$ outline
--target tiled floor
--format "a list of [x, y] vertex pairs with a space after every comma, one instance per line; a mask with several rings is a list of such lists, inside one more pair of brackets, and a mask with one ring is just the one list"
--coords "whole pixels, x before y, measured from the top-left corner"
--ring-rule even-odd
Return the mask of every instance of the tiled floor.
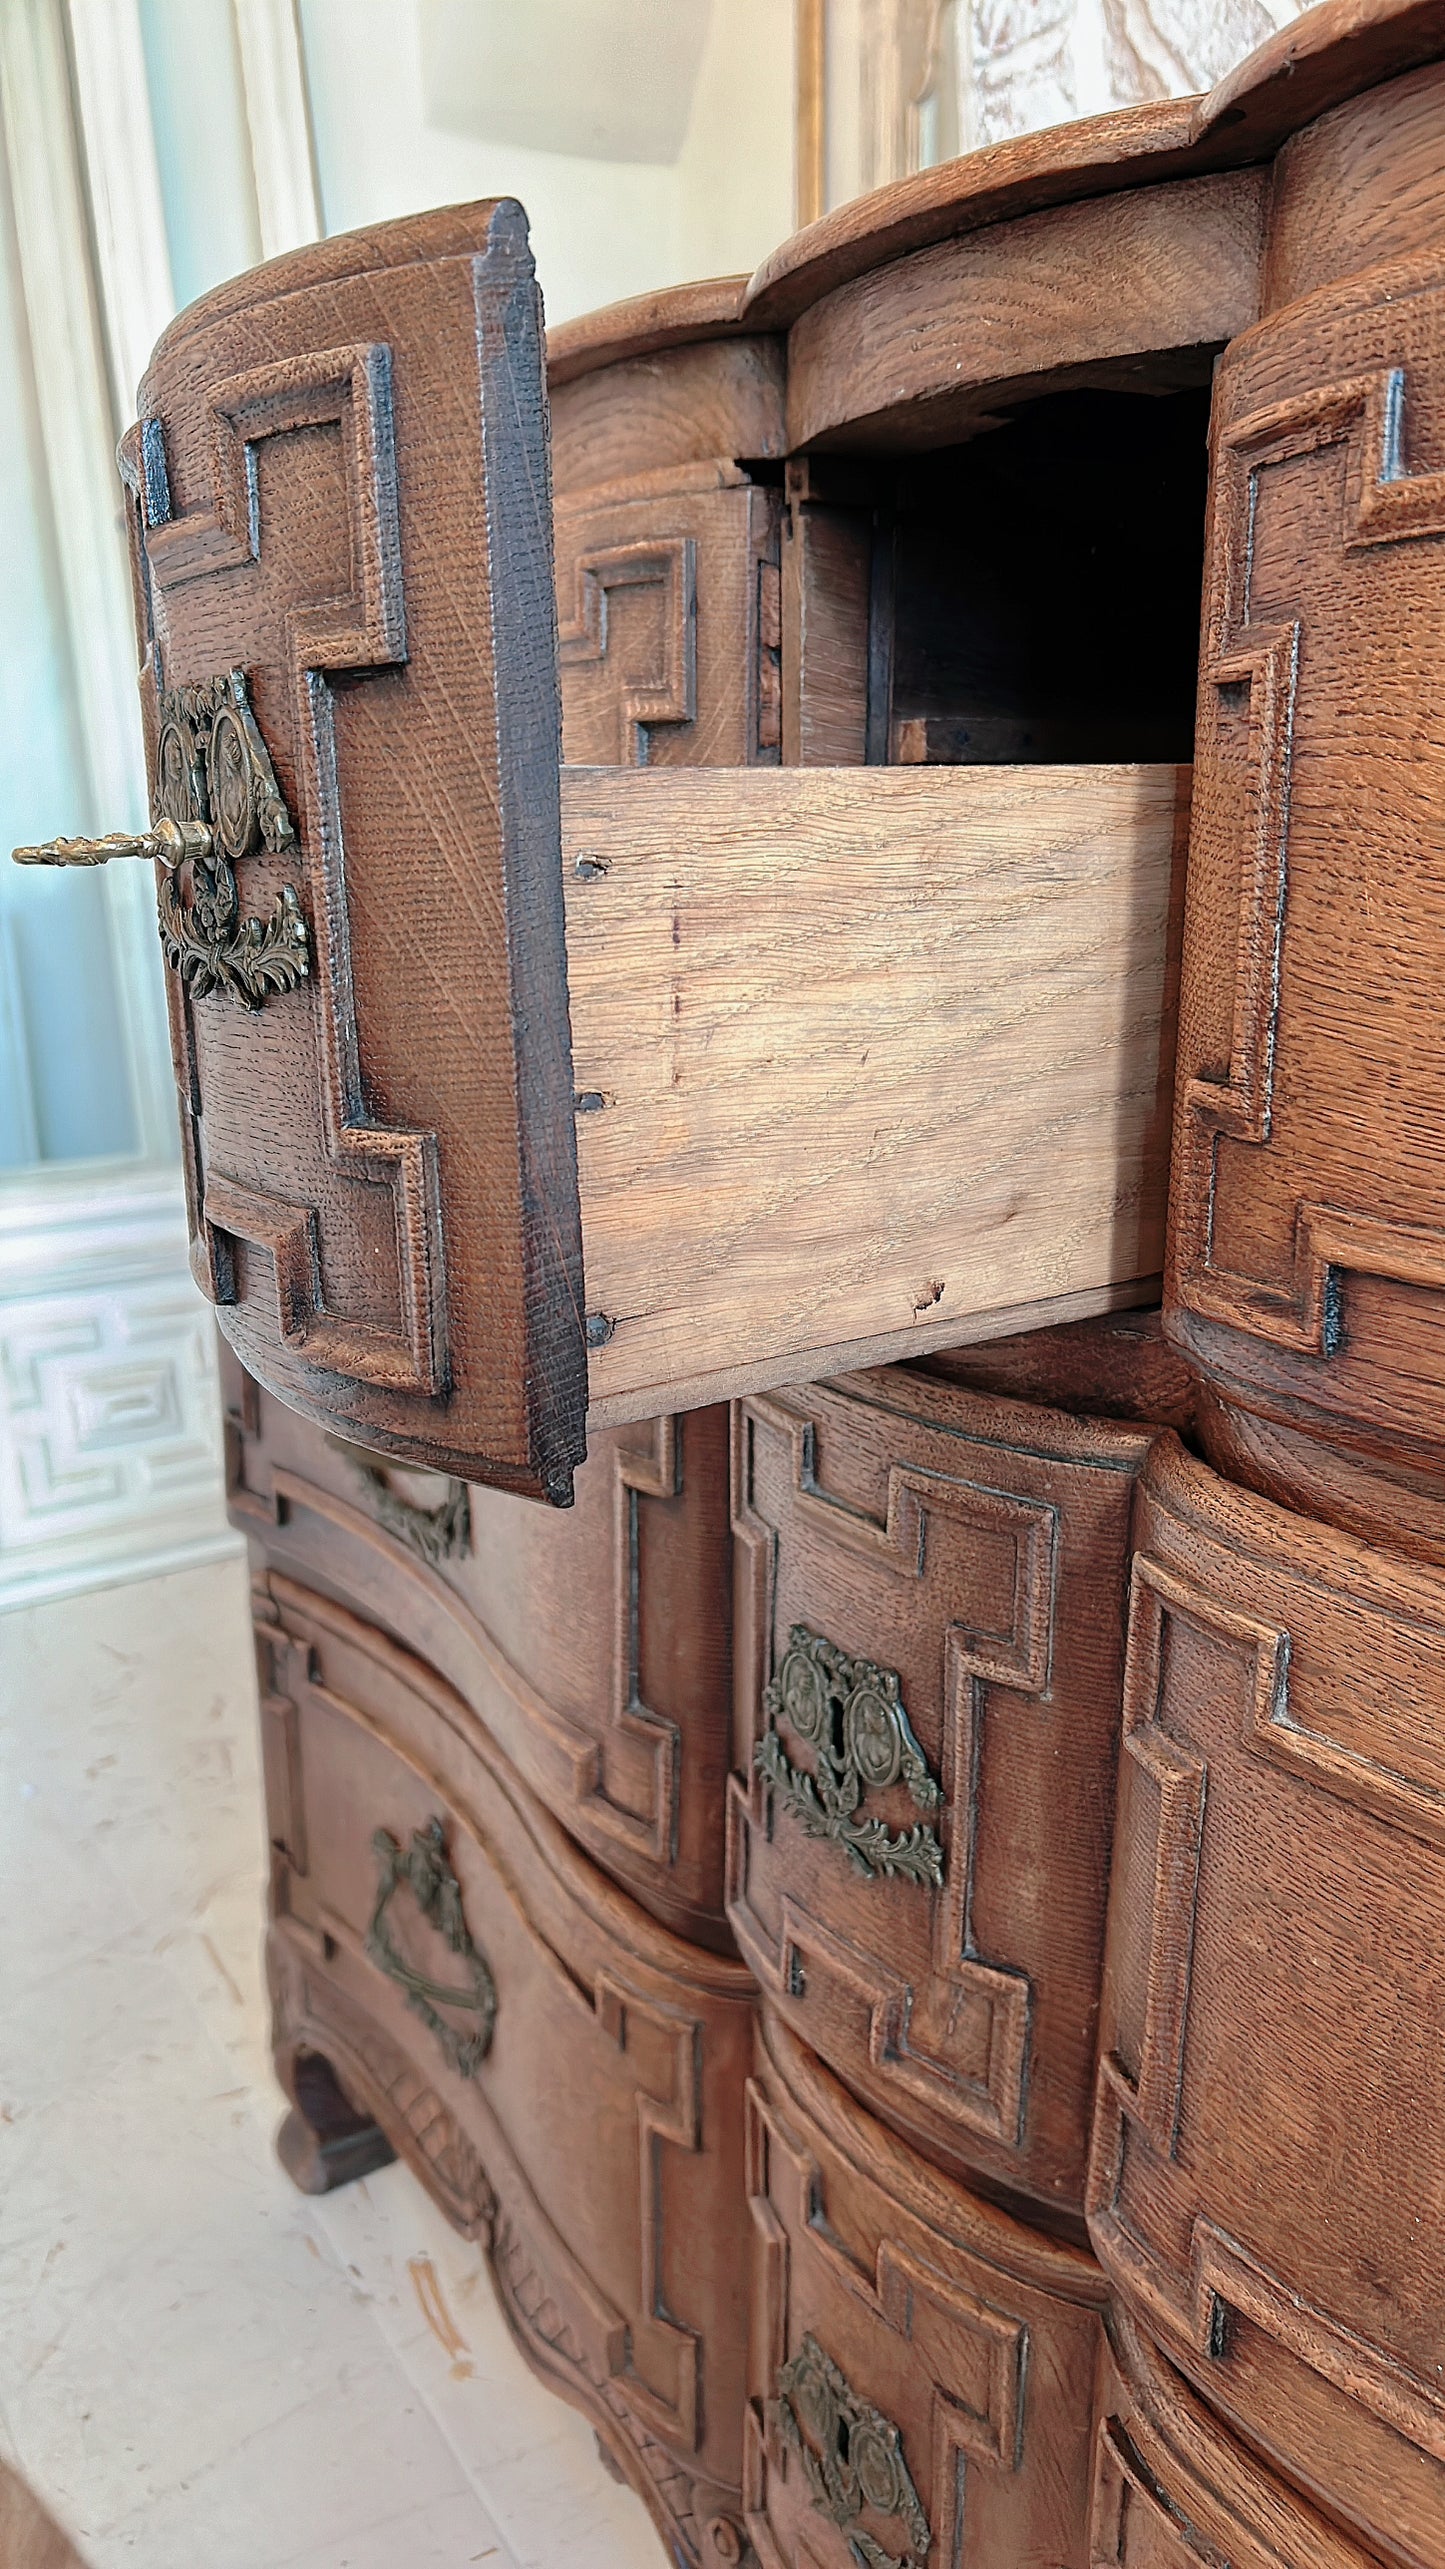
[[262, 1834], [244, 1565], [226, 1563], [0, 1616], [0, 2447], [79, 2543], [92, 2569], [467, 2569], [661, 2569], [662, 2553], [639, 2502], [605, 2475], [587, 2427], [532, 2378], [511, 2344], [479, 2253], [458, 2241], [400, 2166], [317, 2203], [296, 2194], [270, 2155], [279, 2106], [266, 2055], [260, 1969]]

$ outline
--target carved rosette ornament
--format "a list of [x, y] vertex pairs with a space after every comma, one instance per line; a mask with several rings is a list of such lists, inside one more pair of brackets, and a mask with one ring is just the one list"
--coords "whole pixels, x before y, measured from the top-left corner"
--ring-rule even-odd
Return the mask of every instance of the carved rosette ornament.
[[[413, 1833], [410, 1848], [404, 1851], [387, 1829], [377, 1829], [371, 1843], [380, 1865], [377, 1896], [366, 1939], [366, 1953], [403, 1990], [408, 2004], [434, 2034], [450, 2066], [464, 2079], [474, 2077], [490, 2046], [498, 2005], [496, 1984], [488, 1964], [475, 1945], [465, 1923], [460, 1885], [446, 1855], [442, 1823], [435, 1817]], [[409, 1889], [423, 1916], [468, 1969], [467, 1985], [457, 1986], [432, 1980], [409, 1963], [394, 1944], [387, 1914], [394, 1896], [402, 1885]], [[439, 2011], [443, 2007], [476, 2014], [476, 2031], [463, 2036]]]
[[[913, 2569], [925, 2560], [933, 2540], [930, 2525], [905, 2460], [900, 2429], [854, 2391], [833, 2359], [807, 2333], [797, 2354], [780, 2367], [770, 2416], [780, 2442], [799, 2456], [815, 2507], [843, 2532], [859, 2569]], [[902, 2553], [890, 2551], [862, 2527], [863, 2515], [896, 2521], [903, 2538]]]
[[[811, 1835], [838, 1843], [865, 1877], [896, 1876], [938, 1886], [942, 1883], [942, 1847], [934, 1830], [922, 1822], [898, 1834], [875, 1816], [859, 1816], [865, 1793], [903, 1783], [920, 1810], [935, 1811], [943, 1798], [903, 1707], [899, 1676], [862, 1657], [852, 1657], [803, 1625], [793, 1625], [783, 1660], [762, 1701], [767, 1724], [754, 1749], [756, 1769]], [[776, 1726], [781, 1721], [814, 1752], [813, 1770], [799, 1767], [790, 1757]]]
[[[163, 869], [158, 894], [159, 931], [166, 958], [194, 1000], [222, 991], [254, 1012], [271, 993], [289, 991], [310, 976], [308, 930], [294, 886], [283, 884], [267, 920], [242, 916], [234, 866], [261, 849], [276, 857], [296, 850], [296, 833], [249, 703], [244, 672], [235, 668], [228, 675], [160, 693], [154, 800], [157, 818], [150, 831], [46, 843], [13, 851], [17, 863], [88, 867], [127, 857], [158, 861]], [[188, 873], [190, 898], [181, 889]]]

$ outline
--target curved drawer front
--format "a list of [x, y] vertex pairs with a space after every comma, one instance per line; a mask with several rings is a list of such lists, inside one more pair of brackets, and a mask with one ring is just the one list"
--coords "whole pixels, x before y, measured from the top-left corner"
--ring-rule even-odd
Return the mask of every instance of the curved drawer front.
[[490, 1490], [409, 1472], [328, 1439], [225, 1362], [231, 1515], [275, 1559], [357, 1608], [424, 1655], [462, 1694], [511, 1763], [557, 1819], [654, 1914], [681, 1932], [715, 1945], [727, 1939], [722, 1917], [723, 1800], [730, 1712], [731, 1551], [727, 1494], [727, 1414], [721, 1408], [598, 1434], [565, 1514]]
[[[561, 350], [576, 325], [555, 326], [548, 338], [548, 388], [554, 489], [560, 499], [646, 474], [656, 476], [716, 460], [780, 458], [784, 449], [782, 346], [771, 336], [736, 333], [736, 303], [730, 312], [720, 296], [709, 311], [700, 308], [705, 288], [665, 289], [654, 307], [660, 331], [644, 349], [626, 334], [579, 364], [577, 350]], [[591, 332], [597, 315], [582, 325]]]
[[1445, 1580], [1232, 1488], [1171, 1444], [1155, 1449], [1140, 1497], [1141, 1545], [1134, 1567], [1090, 2210], [1094, 2244], [1123, 2298], [1215, 2405], [1294, 2478], [1393, 2558], [1417, 2564], [1445, 2562], [1445, 2394], [1439, 2369], [1445, 2276], [1445, 2005], [1438, 1959], [1445, 1874], [1445, 1767], [1438, 1714], [1445, 1691]]
[[355, 1617], [274, 1573], [259, 1593], [258, 1631], [275, 1878], [272, 1944], [280, 2065], [294, 2086], [308, 2054], [325, 2058], [354, 2106], [370, 2113], [455, 2216], [487, 2237], [499, 2289], [525, 2350], [562, 2392], [590, 2414], [686, 2561], [710, 2563], [735, 2540], [744, 2356], [742, 2107], [754, 2007], [742, 1969], [683, 1944], [652, 1923], [580, 1855], [503, 1765], [460, 1699], [426, 1668]]
[[779, 754], [780, 702], [778, 680], [779, 498], [723, 461], [648, 477], [647, 488], [578, 493], [557, 502], [555, 537], [564, 756], [571, 762], [601, 765], [743, 765]]
[[241, 1360], [308, 1414], [411, 1460], [564, 1501], [585, 1445], [586, 1365], [562, 897], [551, 533], [540, 306], [521, 208], [504, 200], [395, 222], [314, 247], [195, 304], [163, 335], [140, 389], [141, 421], [125, 443], [153, 807], [213, 850], [187, 859], [161, 906], [194, 1268]]
[[1222, 2569], [1369, 2569], [1370, 2555], [1336, 2526], [1328, 2524], [1218, 2426], [1172, 2369], [1126, 2317], [1111, 2317], [1096, 2403], [1091, 2569], [1198, 2569], [1201, 2559], [1220, 2564]]
[[940, 2161], [1076, 2211], [1082, 2204], [1107, 1882], [1132, 1502], [1149, 1432], [988, 1397], [901, 1370], [740, 1404], [736, 1429], [738, 1764], [729, 1799], [729, 1913], [738, 1942], [775, 2005], [857, 2093]]
[[[1246, 334], [1223, 358], [1216, 383], [1211, 552], [1205, 604], [1179, 1044], [1167, 1309], [1176, 1339], [1229, 1397], [1275, 1420], [1356, 1442], [1389, 1469], [1429, 1467], [1438, 1487], [1445, 1451], [1445, 1242], [1437, 1150], [1445, 1087], [1434, 1031], [1445, 948], [1436, 816], [1441, 780], [1438, 598], [1445, 530], [1445, 266], [1434, 252], [1310, 294]], [[1338, 191], [1342, 215], [1359, 214], [1355, 187]]]
[[765, 2007], [748, 2115], [753, 2284], [746, 2488], [748, 2527], [764, 2569], [919, 2569], [925, 2560], [974, 2569], [1027, 2560], [1087, 2569], [1091, 2399], [1101, 2331], [1102, 2278], [1084, 2252], [1045, 2240], [931, 2169], [858, 2108]]

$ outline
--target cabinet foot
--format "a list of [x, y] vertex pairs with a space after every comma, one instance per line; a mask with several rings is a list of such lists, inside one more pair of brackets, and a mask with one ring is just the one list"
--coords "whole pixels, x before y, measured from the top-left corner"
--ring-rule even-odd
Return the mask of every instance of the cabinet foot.
[[343, 2093], [328, 2062], [310, 2054], [296, 2063], [293, 2085], [294, 2102], [277, 2132], [276, 2149], [281, 2164], [301, 2192], [318, 2196], [362, 2177], [391, 2162], [396, 2154], [376, 2124], [353, 2108]]

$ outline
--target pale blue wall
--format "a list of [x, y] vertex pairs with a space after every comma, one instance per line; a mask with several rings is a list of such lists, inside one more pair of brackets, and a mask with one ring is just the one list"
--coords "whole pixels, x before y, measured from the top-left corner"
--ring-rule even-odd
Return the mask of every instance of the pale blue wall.
[[261, 255], [232, 0], [138, 0], [172, 277], [177, 306], [182, 308], [214, 284], [254, 264]]
[[101, 818], [90, 810], [37, 421], [30, 398], [26, 329], [11, 208], [0, 165], [0, 1169], [129, 1153], [136, 1149], [136, 1129], [114, 983], [104, 886], [98, 875], [18, 869], [7, 862], [11, 845], [94, 829]]

